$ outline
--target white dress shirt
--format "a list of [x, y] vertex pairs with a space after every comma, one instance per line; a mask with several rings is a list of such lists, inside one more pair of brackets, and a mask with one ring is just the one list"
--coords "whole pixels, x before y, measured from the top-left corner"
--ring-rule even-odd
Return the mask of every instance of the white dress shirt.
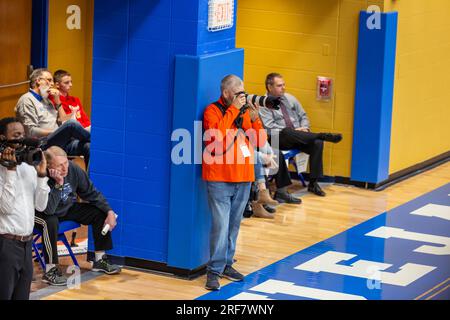
[[47, 205], [48, 196], [50, 189], [47, 184], [48, 178], [39, 178], [34, 167], [22, 162], [14, 171], [0, 165], [0, 234], [10, 234], [20, 236], [28, 236], [32, 234], [34, 223], [35, 210], [44, 211]]

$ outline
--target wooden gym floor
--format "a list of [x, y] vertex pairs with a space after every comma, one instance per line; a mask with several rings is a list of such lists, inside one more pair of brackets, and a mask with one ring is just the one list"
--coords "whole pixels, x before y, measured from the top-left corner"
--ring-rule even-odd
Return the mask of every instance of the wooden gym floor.
[[[246, 275], [310, 246], [342, 232], [386, 211], [401, 205], [450, 182], [450, 161], [440, 166], [394, 185], [383, 191], [377, 192], [350, 186], [332, 184], [325, 187], [328, 196], [323, 198], [304, 193], [300, 185], [295, 184], [291, 191], [302, 195], [303, 204], [299, 205], [279, 205], [274, 220], [255, 218], [243, 219], [237, 246], [235, 267]], [[80, 289], [65, 290], [43, 297], [48, 300], [137, 299], [194, 299], [207, 293], [204, 288], [205, 276], [189, 281], [154, 273], [125, 269], [120, 275], [112, 276], [102, 275], [82, 283]], [[36, 281], [33, 285], [33, 292], [38, 292], [43, 286], [39, 283], [40, 275], [36, 275]], [[89, 263], [85, 261], [85, 257], [78, 257], [82, 268], [89, 269]], [[229, 281], [222, 279], [220, 285], [225, 286]], [[69, 259], [62, 262], [70, 264]]]

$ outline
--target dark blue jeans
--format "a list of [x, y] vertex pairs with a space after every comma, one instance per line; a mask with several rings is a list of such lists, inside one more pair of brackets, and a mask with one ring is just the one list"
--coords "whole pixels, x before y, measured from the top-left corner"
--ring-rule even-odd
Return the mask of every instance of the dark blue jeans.
[[83, 155], [86, 166], [89, 164], [90, 148], [90, 134], [87, 130], [82, 127], [78, 121], [72, 119], [67, 121], [56, 130], [52, 133], [43, 139], [44, 143], [42, 149], [44, 150], [52, 146], [58, 146], [65, 150], [68, 155], [77, 156]]

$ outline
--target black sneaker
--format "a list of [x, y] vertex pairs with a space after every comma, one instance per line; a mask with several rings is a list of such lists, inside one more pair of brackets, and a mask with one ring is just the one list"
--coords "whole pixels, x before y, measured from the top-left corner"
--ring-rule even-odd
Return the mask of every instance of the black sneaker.
[[281, 192], [281, 193], [277, 191], [274, 198], [275, 199], [279, 202], [282, 203], [297, 204], [301, 204], [302, 200], [298, 198], [293, 197], [292, 195], [286, 192]]
[[243, 217], [246, 218], [250, 218], [253, 214], [254, 213], [252, 208], [250, 202], [248, 202], [243, 213]]
[[109, 263], [109, 262], [106, 255], [103, 255], [102, 259], [99, 260], [94, 262], [93, 266], [92, 271], [101, 272], [103, 272], [110, 275], [115, 274], [117, 274], [121, 272], [121, 268], [120, 266]]
[[61, 271], [55, 266], [43, 275], [42, 280], [44, 282], [54, 286], [66, 286], [67, 284], [67, 277], [63, 276]]
[[216, 291], [220, 289], [219, 276], [220, 275], [211, 272], [207, 272], [207, 278], [205, 286], [205, 289], [209, 290]]
[[268, 205], [263, 205], [264, 208], [267, 212], [271, 213], [275, 213], [276, 211], [276, 209], [275, 208]]
[[224, 272], [222, 273], [222, 277], [226, 278], [232, 281], [238, 282], [243, 280], [244, 279], [244, 275], [243, 275], [236, 270], [231, 266], [226, 266]]

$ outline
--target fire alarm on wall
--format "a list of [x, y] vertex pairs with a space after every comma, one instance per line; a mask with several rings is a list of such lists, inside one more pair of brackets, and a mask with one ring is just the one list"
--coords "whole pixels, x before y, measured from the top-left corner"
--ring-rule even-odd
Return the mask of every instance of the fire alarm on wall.
[[333, 80], [331, 79], [332, 78], [319, 76], [317, 79], [317, 100], [323, 101], [327, 101], [331, 100], [332, 96], [333, 84]]

